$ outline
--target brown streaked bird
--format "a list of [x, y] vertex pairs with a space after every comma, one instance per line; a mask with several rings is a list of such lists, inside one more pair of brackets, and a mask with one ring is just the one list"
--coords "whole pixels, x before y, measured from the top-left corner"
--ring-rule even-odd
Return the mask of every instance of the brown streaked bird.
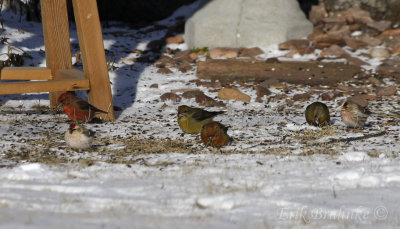
[[211, 146], [219, 148], [223, 146], [228, 145], [231, 139], [227, 133], [228, 128], [222, 124], [218, 122], [212, 121], [212, 122], [205, 124], [202, 128], [201, 135], [201, 139], [203, 143], [207, 146]]
[[316, 126], [323, 126], [328, 124], [330, 120], [330, 116], [328, 107], [323, 103], [319, 102], [315, 102], [309, 105], [308, 105], [305, 111], [305, 117], [308, 124]]
[[194, 134], [199, 133], [201, 132], [203, 125], [204, 125], [212, 121], [215, 116], [224, 113], [223, 111], [213, 112], [207, 111], [200, 108], [196, 108], [187, 106], [186, 105], [182, 105], [178, 107], [178, 123], [181, 129], [186, 133]]
[[67, 92], [62, 94], [57, 98], [57, 103], [58, 105], [62, 105], [64, 111], [71, 120], [75, 122], [88, 122], [92, 120], [95, 114], [100, 113], [108, 113], [95, 107], [84, 100], [80, 98], [75, 96], [75, 94], [70, 92]]
[[347, 127], [354, 128], [363, 128], [368, 117], [370, 113], [366, 106], [364, 107], [354, 102], [347, 100], [343, 105], [341, 109], [341, 118], [343, 122]]

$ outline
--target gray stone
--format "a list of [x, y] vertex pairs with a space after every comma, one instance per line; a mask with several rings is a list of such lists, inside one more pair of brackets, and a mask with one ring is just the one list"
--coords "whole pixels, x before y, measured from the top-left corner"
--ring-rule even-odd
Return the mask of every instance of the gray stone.
[[301, 10], [296, 0], [212, 0], [206, 4], [199, 10], [186, 22], [185, 29], [185, 40], [190, 48], [194, 48], [207, 47], [211, 48], [220, 47], [253, 47], [255, 46], [266, 47], [273, 44], [277, 44], [290, 39], [299, 39], [305, 37], [312, 32], [313, 28], [312, 24], [307, 20], [304, 14]]

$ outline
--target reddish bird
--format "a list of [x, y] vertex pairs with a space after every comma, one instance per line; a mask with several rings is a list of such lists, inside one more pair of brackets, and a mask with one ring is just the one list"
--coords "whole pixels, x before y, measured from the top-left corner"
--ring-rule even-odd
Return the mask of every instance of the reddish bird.
[[80, 98], [75, 96], [73, 93], [67, 92], [62, 94], [58, 97], [57, 102], [58, 105], [62, 105], [64, 111], [72, 121], [77, 122], [87, 122], [92, 120], [95, 114], [100, 113], [108, 113], [97, 108]]
[[351, 101], [352, 100], [347, 100], [343, 105], [341, 109], [341, 117], [343, 122], [347, 127], [354, 128], [363, 128], [366, 121], [368, 117], [371, 113], [367, 108], [366, 106], [361, 106], [361, 105]]
[[209, 145], [214, 147], [218, 147], [218, 148], [226, 145], [230, 142], [230, 138], [228, 134], [227, 133], [227, 127], [217, 122], [213, 121], [212, 122], [205, 124], [202, 128], [201, 135], [201, 139], [204, 144], [208, 146]]

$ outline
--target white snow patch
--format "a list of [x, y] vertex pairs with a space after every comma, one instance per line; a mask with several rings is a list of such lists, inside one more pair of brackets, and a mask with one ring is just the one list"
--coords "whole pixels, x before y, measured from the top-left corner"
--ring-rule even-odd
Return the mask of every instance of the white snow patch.
[[218, 210], [230, 210], [234, 208], [235, 206], [235, 201], [233, 196], [231, 195], [218, 195], [214, 196], [211, 196], [201, 197], [196, 200], [196, 204], [201, 208], [210, 208]]
[[340, 155], [339, 160], [346, 161], [358, 162], [361, 161], [369, 160], [370, 158], [366, 152], [346, 152], [348, 153], [344, 153], [341, 157]]

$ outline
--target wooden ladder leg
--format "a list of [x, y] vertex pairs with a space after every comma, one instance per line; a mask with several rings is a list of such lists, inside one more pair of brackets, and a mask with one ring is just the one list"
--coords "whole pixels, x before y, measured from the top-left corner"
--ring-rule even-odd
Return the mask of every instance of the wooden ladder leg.
[[102, 113], [100, 117], [106, 120], [115, 120], [112, 100], [112, 96], [106, 60], [103, 41], [102, 31], [100, 23], [96, 0], [72, 0], [79, 41], [80, 46], [85, 77], [89, 79], [90, 83], [90, 90], [88, 93], [89, 102], [98, 108], [105, 111], [109, 111], [108, 115]]
[[[40, 0], [41, 8], [42, 18], [44, 41], [45, 47], [46, 63], [47, 67], [51, 69], [52, 73], [52, 76], [54, 76], [57, 70], [66, 69], [71, 69], [72, 67], [69, 26], [67, 7], [67, 0]], [[52, 92], [49, 97], [51, 106], [54, 107], [56, 104], [56, 100], [60, 92]]]

